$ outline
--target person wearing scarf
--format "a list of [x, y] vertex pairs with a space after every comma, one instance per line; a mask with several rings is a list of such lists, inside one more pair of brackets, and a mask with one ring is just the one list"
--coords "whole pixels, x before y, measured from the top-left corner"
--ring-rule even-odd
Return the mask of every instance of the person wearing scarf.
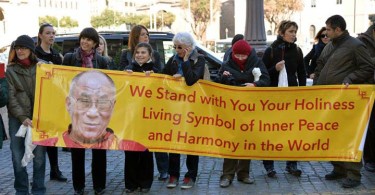
[[[23, 167], [21, 161], [25, 152], [25, 137], [17, 137], [16, 134], [21, 126], [21, 125], [33, 127], [32, 121], [35, 89], [36, 75], [36, 65], [38, 62], [35, 52], [35, 47], [34, 42], [28, 35], [21, 35], [15, 40], [14, 45], [11, 49], [15, 51], [15, 55], [10, 60], [10, 62], [7, 67], [6, 76], [9, 96], [8, 108], [10, 144], [14, 173], [14, 187], [16, 191], [16, 194], [29, 194], [29, 188], [30, 182], [26, 167]], [[45, 194], [46, 190], [45, 183], [46, 148], [43, 146], [37, 146], [33, 151], [34, 157], [33, 159], [32, 194]]]
[[[105, 69], [109, 69], [108, 66], [109, 63], [107, 59], [96, 52], [96, 50], [99, 45], [99, 33], [93, 28], [89, 27], [82, 30], [79, 36], [80, 47], [76, 49], [74, 53], [68, 53], [64, 56], [62, 64], [64, 65], [82, 67], [88, 68]], [[102, 194], [105, 192], [106, 184], [106, 150], [98, 149], [92, 149], [92, 167], [93, 185], [95, 194]], [[76, 195], [83, 195], [85, 186], [85, 148], [71, 148], [72, 168], [72, 177], [74, 190]]]
[[306, 71], [307, 78], [314, 79], [315, 74], [314, 73], [315, 69], [317, 65], [316, 62], [319, 57], [325, 46], [330, 40], [328, 36], [327, 37], [327, 32], [325, 27], [322, 27], [315, 37], [315, 41], [316, 39], [318, 42], [318, 43], [314, 45], [310, 52], [304, 57], [304, 63]]
[[[238, 40], [232, 47], [232, 51], [228, 60], [224, 62], [215, 81], [222, 84], [230, 85], [235, 86], [258, 87], [265, 87], [269, 85], [270, 79], [266, 68], [262, 61], [257, 57], [256, 52], [245, 40]], [[223, 173], [220, 179], [219, 185], [224, 188], [229, 187], [233, 181], [235, 175], [237, 175], [237, 180], [245, 184], [254, 184], [254, 179], [250, 175], [250, 164], [251, 160], [229, 159], [225, 157], [223, 164]], [[257, 69], [261, 72], [260, 77], [254, 75]]]

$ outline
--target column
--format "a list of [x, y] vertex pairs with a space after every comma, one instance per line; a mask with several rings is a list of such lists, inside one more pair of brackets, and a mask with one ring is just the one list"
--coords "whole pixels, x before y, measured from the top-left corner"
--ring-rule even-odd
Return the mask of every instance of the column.
[[265, 27], [264, 20], [264, 4], [263, 0], [247, 0], [246, 3], [246, 10], [245, 31], [245, 40], [249, 42], [252, 47], [255, 48], [259, 57], [262, 57], [265, 49], [267, 48], [266, 41]]

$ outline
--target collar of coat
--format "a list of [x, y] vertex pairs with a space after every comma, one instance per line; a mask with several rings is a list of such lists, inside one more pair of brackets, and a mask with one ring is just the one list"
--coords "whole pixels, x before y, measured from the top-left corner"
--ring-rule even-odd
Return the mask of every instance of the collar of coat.
[[350, 35], [348, 31], [346, 29], [341, 35], [337, 37], [332, 39], [332, 45], [335, 46], [343, 42], [350, 37]]
[[36, 65], [34, 64], [29, 67], [30, 68], [25, 68], [25, 67], [17, 63], [13, 64], [12, 63], [13, 69], [14, 71], [20, 74], [29, 75], [31, 72], [31, 74], [35, 74], [36, 72]]
[[361, 32], [358, 36], [358, 38], [365, 41], [371, 45], [372, 45], [372, 46], [375, 50], [375, 37], [373, 35], [373, 29], [371, 26], [366, 32], [362, 33]]

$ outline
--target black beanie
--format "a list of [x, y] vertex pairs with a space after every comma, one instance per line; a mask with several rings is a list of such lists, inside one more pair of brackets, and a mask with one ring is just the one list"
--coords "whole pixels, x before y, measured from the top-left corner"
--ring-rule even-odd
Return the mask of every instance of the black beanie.
[[22, 35], [20, 36], [16, 39], [14, 43], [14, 47], [19, 46], [29, 48], [33, 53], [35, 50], [35, 45], [33, 40], [27, 35]]

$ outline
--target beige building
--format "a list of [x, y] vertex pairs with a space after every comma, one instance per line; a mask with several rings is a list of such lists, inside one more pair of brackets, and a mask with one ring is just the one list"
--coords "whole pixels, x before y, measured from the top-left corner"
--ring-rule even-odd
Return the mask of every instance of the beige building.
[[[355, 37], [359, 33], [366, 31], [370, 24], [369, 16], [375, 14], [375, 0], [302, 0], [304, 5], [303, 11], [295, 13], [290, 20], [296, 21], [299, 26], [297, 34], [297, 44], [299, 44], [304, 51], [304, 54], [311, 49], [311, 45], [314, 41], [313, 39], [315, 35], [325, 24], [326, 19], [331, 16], [337, 14], [341, 15], [345, 18], [347, 25], [347, 29], [351, 35]], [[244, 0], [235, 0], [235, 30], [236, 34], [245, 32], [245, 22], [244, 18], [246, 17], [246, 2], [251, 2]], [[271, 30], [266, 20], [265, 21], [265, 26], [266, 32]], [[266, 36], [273, 40], [275, 36]]]
[[12, 40], [16, 39], [19, 35], [26, 34], [30, 36], [37, 36], [39, 25], [39, 17], [48, 16], [54, 16], [60, 19], [65, 16], [68, 16], [77, 21], [79, 25], [78, 27], [71, 29], [65, 29], [60, 27], [59, 24], [55, 27], [58, 33], [79, 32], [86, 27], [91, 26], [90, 21], [92, 16], [99, 15], [106, 8], [118, 11], [124, 14], [134, 14], [136, 11], [136, 0], [109, 0], [106, 6], [106, 0], [0, 0], [0, 47], [10, 44]]
[[[90, 22], [91, 16], [99, 15], [105, 8], [111, 9], [119, 12], [125, 15], [132, 15], [138, 13], [143, 13], [150, 17], [150, 21], [151, 30], [159, 30], [175, 32], [184, 31], [190, 31], [189, 18], [188, 10], [183, 10], [180, 5], [181, 0], [77, 0], [0, 0], [0, 47], [8, 44], [18, 36], [22, 34], [27, 34], [31, 36], [36, 36], [38, 29], [38, 17], [48, 15], [55, 16], [60, 19], [64, 16], [69, 16], [79, 22], [79, 27], [72, 29], [64, 29], [57, 26], [56, 29], [58, 33], [71, 32], [78, 32], [85, 27], [90, 26]], [[311, 47], [315, 33], [324, 25], [326, 19], [330, 16], [336, 14], [342, 15], [346, 19], [348, 31], [354, 36], [358, 33], [365, 31], [369, 25], [369, 15], [375, 14], [375, 0], [303, 0], [304, 6], [303, 11], [294, 14], [291, 19], [297, 22], [299, 26], [298, 35], [298, 43], [305, 51]], [[235, 34], [244, 33], [246, 13], [246, 3], [252, 0], [234, 0]], [[155, 13], [163, 9], [176, 15], [176, 21], [172, 24], [171, 28], [162, 28], [156, 25], [156, 17], [163, 17]], [[220, 27], [219, 18], [222, 16], [219, 13], [215, 15], [207, 30], [207, 40], [215, 40], [219, 39], [219, 31]], [[117, 30], [130, 30], [124, 25], [115, 29]], [[270, 30], [266, 20], [266, 32]], [[270, 42], [275, 36], [269, 36]], [[97, 30], [108, 30], [103, 28]], [[224, 2], [227, 0], [220, 0]]]

